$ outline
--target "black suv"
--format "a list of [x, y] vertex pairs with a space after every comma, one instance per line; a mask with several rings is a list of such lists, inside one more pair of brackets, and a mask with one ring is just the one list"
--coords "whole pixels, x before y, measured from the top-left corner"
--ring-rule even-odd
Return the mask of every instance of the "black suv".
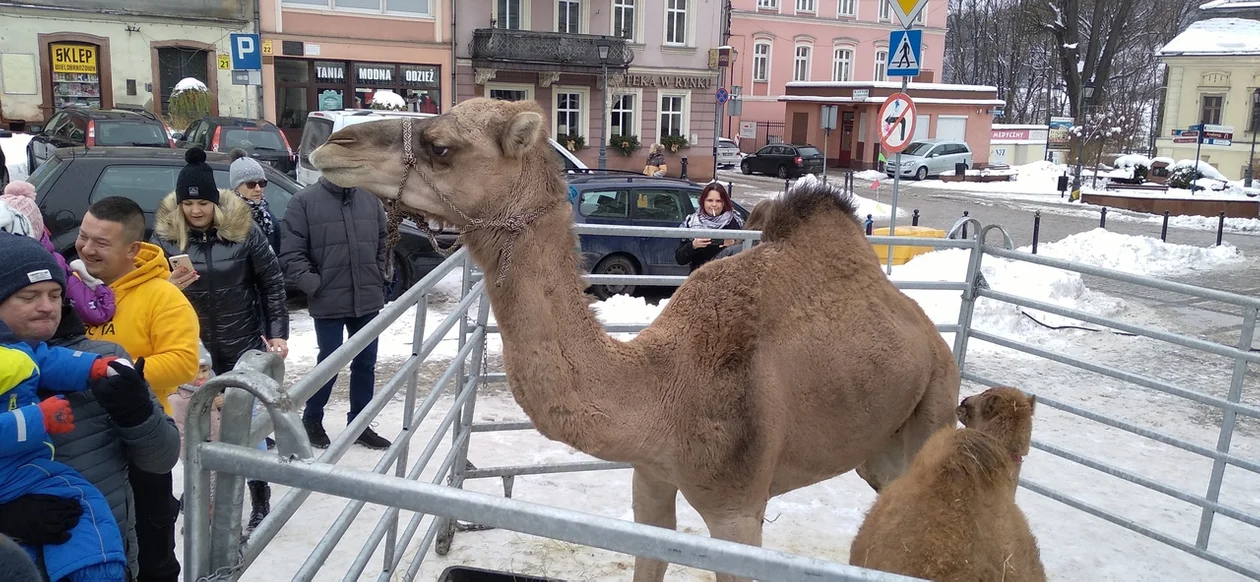
[[284, 173], [292, 175], [295, 169], [294, 162], [295, 156], [286, 138], [276, 125], [264, 120], [253, 120], [236, 117], [210, 116], [193, 121], [185, 131], [174, 135], [176, 147], [185, 148], [197, 146], [208, 152], [229, 152], [235, 148], [242, 148], [252, 157], [271, 166]]
[[785, 179], [813, 173], [821, 173], [823, 169], [823, 155], [819, 149], [811, 145], [771, 144], [761, 148], [756, 152], [745, 156], [740, 165], [742, 173], [746, 175], [755, 173], [775, 176]]
[[[76, 256], [75, 241], [85, 211], [95, 201], [108, 196], [121, 195], [136, 201], [144, 209], [150, 234], [154, 224], [155, 213], [162, 199], [174, 190], [178, 174], [185, 165], [185, 149], [113, 148], [71, 148], [59, 150], [28, 179], [36, 186], [37, 200], [54, 247], [70, 260]], [[411, 224], [405, 221], [401, 228], [402, 236], [394, 250], [398, 267], [389, 289], [391, 300], [415, 283], [443, 260], [441, 255], [433, 251], [428, 239]], [[290, 198], [303, 187], [271, 167], [263, 166], [268, 184], [264, 194], [277, 221], [283, 218]], [[214, 178], [219, 188], [229, 188], [230, 156], [222, 153], [207, 153], [207, 163], [214, 171]], [[439, 243], [445, 250], [455, 242], [455, 234], [439, 234]], [[301, 294], [295, 288], [289, 287], [290, 296]]]
[[151, 113], [122, 110], [104, 110], [81, 108], [65, 108], [53, 115], [44, 126], [41, 132], [33, 135], [27, 147], [28, 172], [33, 174], [37, 168], [51, 158], [54, 151], [63, 147], [130, 146], [154, 148], [174, 148], [175, 144], [165, 124]]

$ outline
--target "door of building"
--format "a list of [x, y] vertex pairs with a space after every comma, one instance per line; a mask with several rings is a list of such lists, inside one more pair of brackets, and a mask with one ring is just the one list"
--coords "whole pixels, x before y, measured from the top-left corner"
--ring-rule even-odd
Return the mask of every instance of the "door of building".
[[838, 159], [840, 167], [848, 167], [852, 160], [852, 144], [854, 128], [855, 115], [855, 111], [846, 111], [841, 113], [840, 132], [840, 139]]
[[208, 66], [209, 58], [206, 50], [178, 47], [164, 47], [158, 49], [158, 65], [161, 113], [169, 113], [169, 102], [172, 92], [181, 79], [192, 77], [209, 86]]
[[805, 112], [796, 112], [793, 114], [790, 144], [808, 144], [809, 114]]

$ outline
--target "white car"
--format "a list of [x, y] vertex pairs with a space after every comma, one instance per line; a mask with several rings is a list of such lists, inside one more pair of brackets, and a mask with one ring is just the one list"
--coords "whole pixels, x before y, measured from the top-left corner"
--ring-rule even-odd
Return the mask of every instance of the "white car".
[[736, 143], [732, 140], [728, 138], [723, 138], [719, 137], [717, 147], [717, 165], [720, 167], [728, 167], [733, 168], [739, 165], [741, 158], [741, 151]]

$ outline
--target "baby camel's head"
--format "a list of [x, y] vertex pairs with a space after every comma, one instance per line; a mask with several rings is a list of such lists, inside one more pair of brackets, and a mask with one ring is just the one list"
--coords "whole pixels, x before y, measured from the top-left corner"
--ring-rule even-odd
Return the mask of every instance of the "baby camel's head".
[[1027, 454], [1030, 446], [1032, 427], [1032, 418], [1036, 401], [1035, 397], [1013, 387], [995, 387], [978, 394], [964, 398], [956, 409], [956, 414], [960, 422], [966, 427], [990, 434], [1002, 441], [1013, 454], [1021, 458]]

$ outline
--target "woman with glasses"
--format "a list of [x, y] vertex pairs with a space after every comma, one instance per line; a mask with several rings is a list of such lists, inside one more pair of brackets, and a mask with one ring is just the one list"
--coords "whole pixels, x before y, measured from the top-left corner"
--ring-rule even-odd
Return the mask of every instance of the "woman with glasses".
[[231, 151], [232, 162], [230, 167], [229, 178], [233, 191], [249, 207], [252, 219], [267, 237], [273, 252], [278, 255], [281, 231], [272, 214], [264, 194], [265, 189], [268, 184], [262, 166], [242, 149], [237, 148]]

